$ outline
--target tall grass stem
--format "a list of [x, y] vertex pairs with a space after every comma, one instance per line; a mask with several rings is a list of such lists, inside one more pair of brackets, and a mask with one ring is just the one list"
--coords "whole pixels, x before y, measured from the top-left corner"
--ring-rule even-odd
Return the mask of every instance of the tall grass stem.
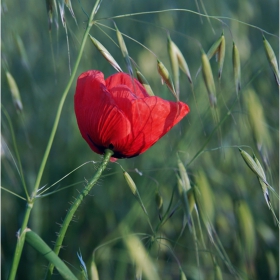
[[29, 201], [25, 212], [22, 225], [19, 233], [15, 251], [13, 261], [8, 280], [14, 280], [15, 278], [22, 251], [25, 239], [25, 231], [30, 215], [31, 210], [35, 199], [36, 193], [39, 187], [46, 164], [53, 142], [57, 129], [62, 111], [65, 101], [71, 86], [74, 80], [83, 52], [88, 36], [90, 30], [93, 24], [93, 20], [94, 16], [99, 8], [100, 4], [102, 0], [96, 0], [95, 4], [90, 15], [88, 22], [87, 27], [84, 34], [78, 56], [75, 63], [72, 74], [62, 95], [58, 108], [53, 126], [47, 146], [41, 163], [35, 183], [32, 196]]

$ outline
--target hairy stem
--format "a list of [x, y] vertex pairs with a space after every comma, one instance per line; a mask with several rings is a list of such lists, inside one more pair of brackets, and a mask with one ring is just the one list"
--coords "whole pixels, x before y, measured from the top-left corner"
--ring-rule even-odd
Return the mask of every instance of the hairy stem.
[[[78, 196], [73, 203], [66, 216], [64, 220], [57, 238], [53, 251], [58, 255], [60, 250], [67, 230], [69, 225], [72, 220], [75, 213], [84, 198], [89, 192], [96, 183], [100, 177], [102, 173], [106, 167], [113, 153], [111, 150], [105, 150], [105, 153], [104, 158], [102, 162], [94, 176], [91, 180], [85, 187], [81, 193]], [[53, 264], [50, 264], [48, 272], [48, 278], [46, 279], [50, 279], [50, 277], [53, 272], [53, 268], [54, 268]]]
[[57, 129], [62, 111], [64, 104], [70, 88], [74, 80], [83, 52], [88, 36], [90, 30], [93, 24], [93, 18], [97, 11], [102, 0], [96, 0], [95, 4], [92, 10], [90, 17], [89, 16], [87, 27], [84, 34], [78, 56], [75, 63], [72, 74], [62, 95], [58, 108], [53, 126], [47, 146], [39, 169], [35, 184], [33, 190], [32, 196], [28, 201], [22, 224], [19, 233], [15, 251], [12, 265], [10, 273], [8, 280], [14, 280], [15, 278], [25, 239], [25, 231], [30, 215], [31, 210], [33, 206], [37, 190], [38, 190], [42, 177], [43, 173], [53, 142]]

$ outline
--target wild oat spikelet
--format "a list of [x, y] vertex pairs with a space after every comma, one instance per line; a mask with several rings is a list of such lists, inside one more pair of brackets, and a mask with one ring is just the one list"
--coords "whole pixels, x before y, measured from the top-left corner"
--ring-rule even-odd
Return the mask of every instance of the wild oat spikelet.
[[241, 73], [240, 58], [238, 49], [235, 43], [233, 42], [232, 56], [233, 68], [234, 78], [236, 91], [237, 95], [241, 88]]
[[157, 60], [157, 68], [158, 72], [160, 75], [163, 81], [167, 86], [171, 92], [172, 92], [176, 99], [177, 101], [178, 99], [178, 95], [176, 93], [173, 82], [167, 69], [161, 61]]
[[136, 75], [139, 82], [143, 85], [147, 92], [150, 96], [154, 96], [154, 94], [148, 82], [142, 73], [137, 69], [136, 71]]
[[129, 187], [133, 194], [133, 195], [137, 196], [138, 192], [136, 185], [130, 175], [125, 171], [124, 170], [123, 174], [126, 181]]
[[223, 34], [222, 34], [221, 38], [221, 42], [217, 53], [218, 67], [218, 77], [220, 80], [222, 73], [223, 67], [225, 55], [225, 47], [226, 43], [225, 42], [225, 38]]
[[217, 41], [215, 41], [208, 51], [207, 54], [208, 59], [210, 60], [219, 50], [222, 39], [223, 34], [221, 35]]
[[173, 47], [177, 57], [180, 69], [186, 74], [190, 83], [192, 84], [192, 79], [188, 65], [182, 53], [175, 43], [173, 41]]
[[126, 63], [128, 71], [131, 77], [133, 76], [133, 70], [131, 64], [130, 59], [127, 48], [125, 42], [121, 33], [118, 29], [116, 25], [115, 23], [115, 25], [117, 37], [121, 51]]
[[179, 97], [179, 65], [176, 53], [175, 45], [172, 41], [170, 37], [168, 37], [167, 44], [169, 57], [171, 65], [174, 82], [175, 86], [176, 93]]
[[243, 150], [239, 148], [240, 153], [242, 157], [247, 165], [262, 181], [267, 184], [266, 179], [264, 175], [263, 171], [261, 171], [258, 165], [255, 161], [248, 153]]
[[255, 231], [256, 233], [253, 217], [249, 207], [248, 206], [246, 202], [247, 201], [238, 201], [236, 207], [236, 213], [239, 227], [239, 231], [241, 239], [243, 252], [245, 253], [246, 259], [251, 260], [253, 260], [255, 256], [256, 250], [256, 240]]
[[212, 71], [209, 60], [206, 54], [203, 52], [201, 59], [202, 59], [202, 69], [204, 81], [206, 86], [209, 98], [210, 104], [213, 107], [215, 107], [217, 103], [216, 98], [216, 89]]
[[263, 37], [263, 41], [266, 54], [268, 60], [275, 77], [277, 83], [280, 87], [279, 70], [276, 56], [271, 46], [264, 36]]
[[119, 72], [122, 72], [122, 70], [121, 68], [109, 52], [100, 42], [90, 35], [89, 35], [91, 40], [94, 45], [105, 59]]
[[7, 71], [6, 70], [6, 75], [8, 83], [11, 93], [13, 101], [14, 104], [17, 111], [20, 112], [23, 110], [23, 107], [21, 99], [19, 90], [17, 85], [16, 82], [11, 74]]
[[[259, 182], [261, 186], [265, 200], [267, 204], [268, 208], [272, 210], [269, 194], [267, 185], [266, 185], [260, 177], [258, 177]], [[259, 169], [260, 173], [266, 181], [266, 176], [262, 167], [259, 161], [255, 155], [256, 154], [253, 154], [253, 158], [257, 165]]]

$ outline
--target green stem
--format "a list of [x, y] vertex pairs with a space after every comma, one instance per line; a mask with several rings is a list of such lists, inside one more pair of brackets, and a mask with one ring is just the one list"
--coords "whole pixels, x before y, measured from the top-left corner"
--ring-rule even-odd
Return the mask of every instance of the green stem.
[[[57, 129], [63, 107], [65, 101], [68, 94], [70, 88], [74, 80], [83, 52], [88, 36], [90, 30], [93, 24], [93, 18], [97, 11], [102, 0], [97, 0], [93, 8], [90, 16], [88, 20], [88, 24], [83, 37], [80, 49], [76, 62], [74, 66], [72, 74], [66, 87], [63, 93], [60, 101], [55, 119], [53, 126], [47, 146], [42, 160], [38, 173], [34, 187], [32, 196], [29, 202], [28, 202], [26, 211], [24, 215], [24, 220], [22, 224], [16, 247], [12, 266], [8, 280], [14, 280], [16, 274], [24, 243], [25, 237], [25, 231], [30, 215], [31, 210], [33, 206], [34, 200], [42, 178], [43, 173], [53, 142]], [[29, 205], [33, 205], [30, 209]]]
[[[75, 213], [84, 198], [89, 192], [96, 183], [105, 169], [113, 153], [113, 151], [109, 150], [105, 150], [105, 153], [104, 158], [102, 162], [97, 171], [92, 179], [84, 189], [78, 196], [73, 203], [66, 216], [64, 220], [57, 238], [55, 246], [53, 251], [58, 255], [64, 239], [67, 230], [69, 225], [72, 220]], [[53, 264], [50, 264], [47, 278], [50, 279], [51, 274], [53, 273], [53, 268], [54, 268]]]
[[9, 276], [8, 280], [12, 280], [15, 279], [16, 274], [18, 266], [21, 256], [22, 250], [25, 240], [25, 236], [26, 232], [25, 229], [27, 228], [27, 224], [30, 216], [31, 211], [33, 207], [33, 203], [29, 202], [28, 202], [26, 206], [26, 209], [24, 218], [21, 229], [20, 230], [17, 234], [17, 242], [15, 251], [11, 270]]

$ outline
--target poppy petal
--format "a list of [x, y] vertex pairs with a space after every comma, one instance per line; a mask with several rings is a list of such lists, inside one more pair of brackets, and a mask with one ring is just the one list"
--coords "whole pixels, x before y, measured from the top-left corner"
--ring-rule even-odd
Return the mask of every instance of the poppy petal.
[[119, 139], [126, 137], [131, 131], [131, 126], [129, 121], [123, 113], [117, 107], [109, 92], [105, 88], [102, 78], [103, 74], [98, 76], [90, 74], [91, 75], [84, 75], [78, 79], [75, 97], [75, 111], [79, 128], [83, 137], [94, 151], [102, 154], [106, 148], [113, 148], [113, 142]]
[[124, 73], [118, 73], [109, 77], [105, 80], [107, 89], [110, 91], [115, 87], [117, 86], [117, 87], [121, 85], [127, 86], [138, 98], [144, 98], [149, 96], [145, 89], [136, 79], [132, 77], [128, 74]]
[[133, 125], [131, 133], [126, 137], [115, 142], [115, 150], [119, 152], [124, 157], [130, 157], [138, 155], [142, 153], [152, 146], [186, 115], [189, 111], [189, 107], [185, 104], [181, 102], [172, 102], [164, 100], [158, 97], [150, 97], [131, 101], [125, 98], [125, 95], [128, 95], [127, 91], [113, 93], [118, 94], [120, 102], [116, 102], [117, 105], [122, 111]]

